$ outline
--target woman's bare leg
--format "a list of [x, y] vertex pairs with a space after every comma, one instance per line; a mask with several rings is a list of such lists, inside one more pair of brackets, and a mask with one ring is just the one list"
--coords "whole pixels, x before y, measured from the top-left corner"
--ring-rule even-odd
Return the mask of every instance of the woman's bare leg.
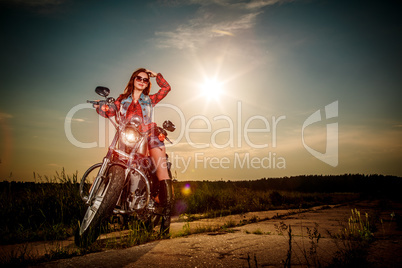
[[159, 181], [170, 179], [168, 173], [167, 169], [166, 152], [165, 147], [157, 147], [150, 150], [150, 155], [155, 165], [156, 170], [156, 174], [158, 178]]
[[162, 216], [161, 226], [160, 233], [163, 236], [168, 236], [170, 231], [171, 211], [173, 196], [173, 190], [172, 181], [168, 175], [167, 166], [165, 147], [158, 147], [150, 150], [150, 154], [156, 168], [156, 174], [158, 178], [159, 182], [159, 196], [158, 200], [160, 205], [163, 210], [160, 212]]

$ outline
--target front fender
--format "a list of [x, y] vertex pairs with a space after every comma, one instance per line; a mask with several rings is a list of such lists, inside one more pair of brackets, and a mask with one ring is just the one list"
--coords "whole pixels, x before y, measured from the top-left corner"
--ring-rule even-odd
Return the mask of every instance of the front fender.
[[[101, 162], [93, 165], [85, 172], [81, 180], [79, 188], [79, 193], [81, 198], [85, 203], [88, 199], [88, 196], [85, 195], [84, 190], [85, 182], [87, 177], [94, 169], [99, 168], [103, 165], [103, 162]], [[125, 163], [116, 162], [112, 162], [108, 164], [106, 172], [113, 166], [116, 165], [121, 167], [125, 169], [127, 168], [127, 165], [123, 164]]]
[[95, 169], [101, 167], [103, 163], [101, 162], [102, 163], [97, 163], [93, 165], [86, 171], [82, 177], [79, 188], [79, 193], [81, 198], [85, 203], [88, 199], [88, 195], [87, 197], [84, 193], [84, 189], [85, 183], [86, 178], [89, 174], [91, 172]]

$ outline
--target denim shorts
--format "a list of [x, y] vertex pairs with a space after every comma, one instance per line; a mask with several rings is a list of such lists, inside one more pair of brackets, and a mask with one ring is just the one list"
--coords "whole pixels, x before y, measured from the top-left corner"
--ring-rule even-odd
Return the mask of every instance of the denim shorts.
[[160, 141], [158, 137], [159, 136], [156, 136], [153, 132], [152, 134], [148, 136], [148, 145], [149, 149], [157, 148], [158, 147], [162, 147], [164, 146], [164, 142]]

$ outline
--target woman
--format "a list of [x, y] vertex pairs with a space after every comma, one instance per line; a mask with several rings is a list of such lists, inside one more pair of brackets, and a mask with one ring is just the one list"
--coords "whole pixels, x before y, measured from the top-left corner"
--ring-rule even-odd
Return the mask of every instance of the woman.
[[[118, 111], [111, 109], [105, 112], [97, 106], [95, 106], [98, 113], [105, 117], [110, 117], [119, 112], [120, 116], [129, 120], [134, 115], [140, 115], [143, 119], [143, 123], [140, 128], [143, 130], [149, 129], [156, 124], [151, 121], [154, 106], [166, 96], [171, 89], [171, 87], [161, 74], [142, 68], [140, 68], [133, 73], [123, 93], [119, 96], [115, 102]], [[170, 214], [172, 199], [172, 182], [168, 174], [167, 168], [165, 147], [163, 141], [162, 143], [154, 132], [148, 138], [148, 143], [150, 155], [156, 167], [156, 172], [159, 182], [159, 212], [162, 216], [162, 224], [161, 231], [165, 234], [169, 234], [170, 218]], [[162, 88], [155, 94], [149, 95], [151, 87], [150, 77], [156, 77], [156, 82]]]

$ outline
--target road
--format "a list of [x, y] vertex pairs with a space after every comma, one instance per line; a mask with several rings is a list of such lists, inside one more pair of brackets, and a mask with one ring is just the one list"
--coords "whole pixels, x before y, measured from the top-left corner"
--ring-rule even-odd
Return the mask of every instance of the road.
[[[290, 256], [292, 266], [325, 266], [332, 262], [337, 251], [343, 249], [342, 245], [336, 245], [335, 239], [330, 237], [329, 233], [339, 233], [351, 215], [351, 209], [356, 208], [363, 213], [374, 214], [375, 203], [362, 202], [358, 204], [320, 207], [309, 210], [287, 210], [258, 212], [213, 219], [206, 219], [193, 222], [183, 228], [185, 223], [179, 222], [172, 223], [172, 233], [176, 234], [185, 228], [198, 229], [208, 226], [220, 226], [224, 223], [239, 223], [244, 220], [259, 219], [257, 222], [235, 227], [226, 231], [214, 231], [156, 241], [126, 249], [106, 250], [101, 252], [40, 264], [40, 267], [181, 267], [283, 267], [286, 260]], [[397, 230], [395, 221], [389, 220], [390, 211], [382, 211], [380, 215], [384, 221], [389, 223], [386, 229], [382, 228], [381, 232], [375, 234], [378, 238], [370, 247], [367, 259], [373, 267], [402, 267], [402, 232]], [[289, 225], [292, 231], [291, 245], [292, 249], [289, 256]]]

